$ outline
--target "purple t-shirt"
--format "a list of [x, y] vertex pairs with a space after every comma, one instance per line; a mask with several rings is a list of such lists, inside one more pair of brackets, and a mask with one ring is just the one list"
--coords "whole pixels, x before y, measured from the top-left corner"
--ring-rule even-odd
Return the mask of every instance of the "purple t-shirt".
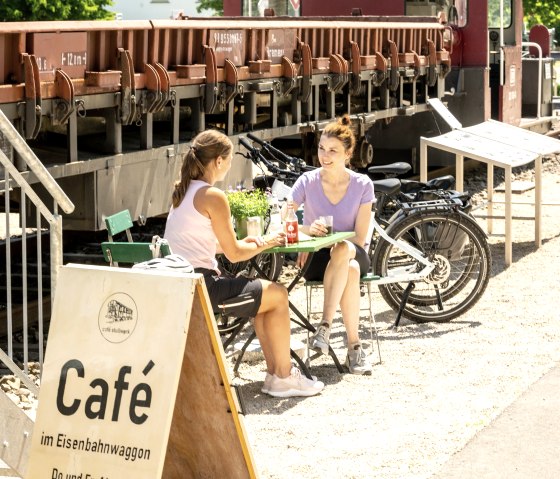
[[309, 225], [320, 216], [327, 215], [333, 215], [333, 231], [355, 231], [355, 223], [359, 208], [364, 203], [374, 202], [374, 185], [368, 176], [349, 170], [350, 182], [345, 196], [336, 204], [332, 204], [325, 195], [322, 186], [319, 168], [301, 175], [293, 186], [291, 196], [294, 202], [304, 207], [303, 225]]

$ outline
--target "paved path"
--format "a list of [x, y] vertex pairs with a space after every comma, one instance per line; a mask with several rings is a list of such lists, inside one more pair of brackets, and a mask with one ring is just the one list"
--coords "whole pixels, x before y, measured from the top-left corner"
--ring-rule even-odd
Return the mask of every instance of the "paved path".
[[432, 479], [557, 479], [560, 475], [560, 455], [557, 448], [560, 443], [560, 365], [557, 365], [534, 384], [487, 427], [481, 431], [460, 451], [454, 455]]

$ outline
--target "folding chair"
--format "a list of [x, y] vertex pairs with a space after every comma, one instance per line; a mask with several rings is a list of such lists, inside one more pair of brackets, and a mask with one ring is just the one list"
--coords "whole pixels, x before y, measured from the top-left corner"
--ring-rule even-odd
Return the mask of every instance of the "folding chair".
[[[105, 260], [112, 266], [119, 266], [119, 262], [130, 264], [143, 262], [155, 258], [164, 257], [171, 254], [171, 250], [167, 241], [156, 235], [153, 237], [151, 242], [133, 242], [132, 235], [130, 229], [133, 225], [132, 219], [128, 210], [124, 210], [115, 214], [104, 218], [108, 233], [108, 241], [101, 243], [101, 246]], [[124, 232], [128, 241], [122, 242], [113, 241], [114, 237]]]
[[[361, 295], [367, 294], [367, 308], [360, 308], [360, 311], [368, 311], [370, 329], [370, 339], [371, 349], [373, 352], [374, 344], [373, 335], [375, 334], [379, 359], [379, 364], [383, 363], [380, 348], [378, 332], [374, 314], [371, 303], [372, 283], [381, 278], [373, 273], [368, 273], [360, 278]], [[323, 281], [305, 281], [307, 316], [308, 321], [311, 322], [311, 316], [314, 314], [322, 313], [322, 310], [313, 310], [313, 301], [314, 294], [323, 288]], [[307, 364], [321, 355], [321, 353], [309, 354], [309, 346], [307, 347]], [[309, 331], [307, 332], [308, 338], [307, 344], [309, 345], [310, 337]]]
[[105, 223], [108, 233], [108, 240], [112, 242], [114, 239], [113, 237], [123, 232], [125, 232], [128, 242], [133, 242], [132, 235], [130, 230], [133, 226], [132, 219], [129, 210], [123, 210], [113, 215], [109, 216], [104, 219]]

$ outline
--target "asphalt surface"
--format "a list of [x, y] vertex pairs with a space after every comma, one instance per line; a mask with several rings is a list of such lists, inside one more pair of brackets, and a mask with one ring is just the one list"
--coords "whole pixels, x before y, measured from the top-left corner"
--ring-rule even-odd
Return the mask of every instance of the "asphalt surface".
[[463, 449], [456, 453], [432, 479], [556, 479], [560, 477], [560, 455], [557, 448], [560, 443], [560, 364], [556, 366], [535, 383], [488, 426], [472, 438]]

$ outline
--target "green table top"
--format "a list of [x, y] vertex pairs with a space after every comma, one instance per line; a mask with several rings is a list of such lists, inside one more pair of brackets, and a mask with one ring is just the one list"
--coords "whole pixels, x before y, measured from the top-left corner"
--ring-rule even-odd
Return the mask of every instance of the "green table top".
[[321, 237], [314, 237], [312, 239], [284, 246], [274, 247], [263, 251], [267, 253], [292, 253], [311, 252], [315, 252], [322, 248], [330, 246], [336, 243], [355, 236], [355, 232], [338, 232], [327, 236]]

